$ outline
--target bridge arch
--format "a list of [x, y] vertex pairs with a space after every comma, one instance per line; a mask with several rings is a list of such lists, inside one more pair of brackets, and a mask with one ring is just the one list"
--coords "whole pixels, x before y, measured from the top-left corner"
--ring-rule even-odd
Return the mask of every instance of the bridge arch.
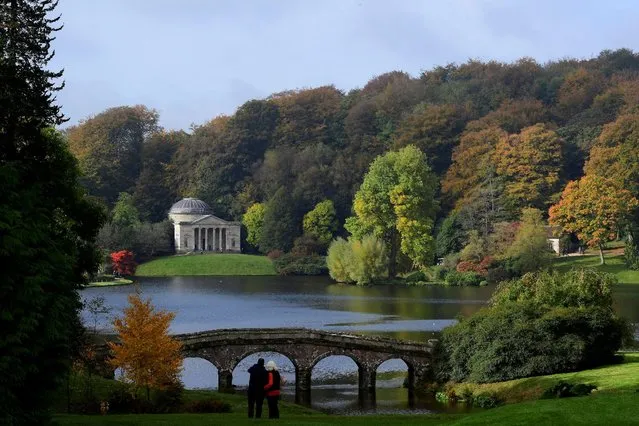
[[213, 362], [201, 357], [185, 356], [182, 362], [181, 378], [183, 383], [187, 382], [192, 384], [188, 389], [217, 388], [219, 379], [219, 370]]
[[355, 356], [351, 353], [340, 350], [329, 350], [316, 356], [310, 361], [309, 365], [309, 369], [313, 370], [317, 364], [323, 360], [332, 356], [343, 356], [348, 358], [352, 360], [360, 370], [362, 368], [362, 364], [360, 360]]
[[252, 365], [256, 363], [260, 357], [264, 359], [266, 363], [271, 360], [275, 361], [281, 375], [287, 383], [282, 389], [284, 393], [290, 386], [294, 386], [297, 370], [295, 361], [280, 350], [270, 350], [266, 351], [260, 350], [255, 350], [243, 357], [237, 363], [232, 371], [234, 385], [247, 384], [250, 378], [248, 370]]
[[[264, 346], [260, 347], [253, 347], [242, 352], [236, 356], [236, 360], [235, 365], [232, 366], [232, 371], [245, 359], [253, 355], [263, 353], [272, 353], [280, 355], [286, 358], [290, 361], [293, 367], [296, 372], [298, 368], [298, 362], [296, 358], [293, 354], [286, 350], [278, 347], [270, 346]], [[268, 362], [270, 360], [265, 358], [265, 362]]]

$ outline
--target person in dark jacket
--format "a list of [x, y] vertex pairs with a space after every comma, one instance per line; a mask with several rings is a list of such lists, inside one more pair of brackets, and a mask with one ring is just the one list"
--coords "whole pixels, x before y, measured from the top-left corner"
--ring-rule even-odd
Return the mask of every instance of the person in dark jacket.
[[267, 380], [264, 389], [265, 392], [269, 410], [269, 418], [279, 418], [279, 411], [278, 402], [280, 398], [281, 377], [277, 367], [274, 361], [269, 361], [266, 366], [267, 374]]
[[264, 359], [260, 358], [257, 363], [250, 367], [248, 371], [250, 375], [248, 391], [248, 417], [253, 418], [255, 413], [255, 418], [261, 418], [262, 410], [264, 399], [264, 387], [266, 383], [267, 372], [264, 366]]

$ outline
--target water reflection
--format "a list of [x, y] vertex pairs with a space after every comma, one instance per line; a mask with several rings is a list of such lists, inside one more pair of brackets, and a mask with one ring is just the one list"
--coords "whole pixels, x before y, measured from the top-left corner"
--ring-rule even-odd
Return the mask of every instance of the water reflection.
[[[170, 278], [141, 278], [138, 282], [144, 297], [150, 297], [157, 307], [177, 312], [171, 331], [177, 333], [226, 328], [304, 327], [336, 331], [344, 331], [367, 335], [380, 335], [406, 340], [425, 341], [436, 336], [441, 329], [453, 323], [459, 315], [469, 315], [484, 307], [495, 287], [450, 287], [434, 286], [414, 287], [392, 286], [359, 287], [334, 284], [327, 277], [174, 277]], [[353, 364], [329, 357], [313, 371], [313, 380], [318, 379], [326, 372], [335, 380], [312, 386], [312, 399], [314, 406], [348, 411], [361, 409], [356, 378], [353, 374]], [[250, 355], [235, 368], [233, 383], [240, 388], [248, 384], [247, 369], [261, 356], [268, 360], [271, 356], [281, 368], [289, 383], [285, 388], [284, 399], [294, 400], [295, 369], [289, 359], [276, 353]], [[83, 299], [101, 295], [105, 297], [107, 305], [114, 308], [111, 317], [98, 318], [99, 327], [109, 328], [113, 315], [119, 315], [127, 302], [127, 296], [135, 291], [134, 286], [85, 288], [82, 292]], [[376, 410], [404, 410], [413, 407], [406, 388], [396, 381], [385, 385], [383, 380], [377, 380]], [[205, 360], [187, 359], [184, 363], [183, 381], [188, 388], [217, 388], [217, 369]], [[616, 312], [639, 324], [639, 285], [617, 285], [612, 289]], [[416, 399], [414, 404], [415, 410], [442, 410], [436, 402]], [[406, 367], [401, 362], [393, 368], [403, 371]], [[90, 320], [89, 313], [83, 312], [85, 320]]]

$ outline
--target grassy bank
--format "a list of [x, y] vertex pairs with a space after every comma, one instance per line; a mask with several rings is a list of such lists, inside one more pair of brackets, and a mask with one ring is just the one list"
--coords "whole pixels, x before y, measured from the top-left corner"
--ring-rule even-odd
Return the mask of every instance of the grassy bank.
[[623, 255], [605, 256], [606, 265], [600, 265], [600, 260], [598, 255], [586, 255], [582, 256], [575, 256], [556, 258], [554, 266], [561, 271], [566, 271], [574, 267], [581, 267], [594, 268], [600, 271], [614, 274], [622, 284], [639, 284], [639, 271], [629, 270], [625, 264]]
[[[612, 394], [603, 393], [585, 397], [534, 401], [501, 407], [479, 413], [463, 415], [394, 415], [332, 416], [316, 413], [302, 414], [291, 411], [291, 407], [284, 405], [278, 425], [306, 425], [310, 426], [337, 425], [367, 426], [374, 425], [490, 425], [498, 424], [511, 425], [534, 425], [545, 424], [568, 425], [624, 425], [637, 424], [637, 404], [639, 404], [639, 393]], [[212, 425], [253, 425], [259, 421], [246, 418], [243, 407], [241, 411], [228, 414], [167, 414], [145, 415], [71, 416], [57, 416], [56, 420], [63, 426], [121, 425], [125, 426]], [[260, 422], [269, 422], [266, 418]]]
[[191, 254], [158, 258], [138, 266], [136, 275], [141, 276], [185, 276], [202, 275], [221, 276], [272, 275], [276, 274], [271, 260], [264, 256], [237, 254]]
[[469, 384], [465, 383], [459, 384], [454, 387], [456, 393], [461, 394], [466, 389], [472, 390], [473, 394], [484, 393], [494, 394], [499, 398], [508, 403], [520, 402], [539, 398], [545, 390], [562, 381], [573, 383], [583, 383], [595, 385], [598, 393], [634, 391], [639, 390], [639, 353], [626, 353], [622, 363], [614, 365], [576, 372], [526, 378], [503, 382], [483, 384]]
[[[342, 416], [328, 415], [286, 402], [281, 403], [282, 418], [277, 424], [288, 425], [378, 425], [487, 425], [498, 424], [521, 425], [536, 424], [587, 425], [615, 425], [636, 424], [639, 399], [639, 354], [626, 354], [624, 363], [579, 372], [537, 377], [498, 383], [478, 385], [466, 384], [458, 385], [460, 393], [463, 387], [471, 387], [474, 392], [489, 392], [496, 393], [508, 402], [526, 401], [511, 404], [489, 410], [467, 414], [403, 415], [384, 415]], [[169, 414], [86, 416], [82, 415], [57, 415], [56, 419], [61, 426], [89, 425], [195, 425], [253, 425], [256, 421], [245, 418], [246, 402], [242, 394], [222, 394], [211, 391], [185, 391], [185, 400], [192, 400], [210, 397], [229, 403], [232, 408], [232, 413], [216, 414]], [[590, 396], [575, 398], [536, 400], [545, 389], [562, 380], [577, 383], [589, 383], [597, 385], [599, 389]], [[97, 378], [95, 384], [96, 394], [106, 396], [113, 381]]]
[[114, 280], [110, 281], [101, 281], [91, 282], [85, 287], [98, 287], [111, 286], [128, 285], [133, 283], [133, 280], [131, 280], [123, 278], [115, 278]]

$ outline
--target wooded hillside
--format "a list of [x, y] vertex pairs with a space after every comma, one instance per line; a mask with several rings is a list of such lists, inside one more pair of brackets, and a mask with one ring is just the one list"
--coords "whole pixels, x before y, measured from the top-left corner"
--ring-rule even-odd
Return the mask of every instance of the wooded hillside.
[[302, 234], [302, 217], [325, 199], [333, 200], [341, 230], [352, 209], [353, 197], [374, 157], [413, 144], [423, 151], [439, 181], [437, 224], [453, 211], [466, 230], [475, 229], [485, 236], [494, 223], [520, 218], [522, 208], [533, 207], [546, 212], [551, 205], [557, 203], [567, 182], [581, 178], [585, 169], [617, 179], [636, 196], [639, 191], [639, 55], [627, 49], [604, 51], [591, 60], [566, 59], [540, 64], [530, 57], [509, 63], [475, 61], [436, 67], [414, 78], [398, 70], [375, 77], [359, 89], [345, 93], [332, 86], [287, 91], [244, 103], [232, 116], [220, 116], [186, 131], [165, 131], [158, 126], [158, 112], [145, 106], [122, 106], [109, 109], [67, 129], [69, 144], [85, 172], [84, 182], [91, 192], [112, 207], [120, 192], [130, 192], [143, 221], [162, 221], [171, 203], [187, 195], [203, 199], [222, 217], [237, 220], [255, 203], [264, 203], [284, 223], [285, 235], [277, 235], [284, 251]]

